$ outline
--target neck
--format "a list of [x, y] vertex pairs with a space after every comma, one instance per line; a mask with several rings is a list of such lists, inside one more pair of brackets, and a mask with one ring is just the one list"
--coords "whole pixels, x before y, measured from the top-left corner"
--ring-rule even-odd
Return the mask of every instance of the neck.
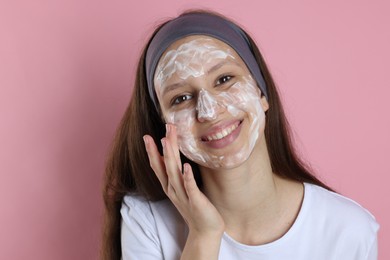
[[[279, 225], [282, 217], [286, 214], [286, 207], [294, 195], [296, 198], [296, 193], [291, 193], [290, 190], [298, 191], [290, 188], [293, 187], [292, 182], [281, 178], [274, 174], [271, 167], [265, 140], [263, 138], [260, 143], [253, 152], [248, 160], [238, 167], [231, 169], [217, 169], [201, 168], [203, 184], [203, 191], [220, 213], [225, 221], [226, 230], [231, 236], [243, 241], [256, 243], [256, 244], [277, 238], [273, 234], [281, 235], [286, 229], [276, 232], [268, 227], [272, 226]], [[253, 236], [253, 230], [263, 230], [265, 235], [268, 231], [272, 233], [268, 238], [260, 238]]]
[[268, 153], [264, 138], [261, 139], [261, 144], [256, 146], [250, 157], [244, 163], [237, 167], [232, 169], [217, 169], [201, 168], [203, 184], [203, 191], [213, 204], [222, 212], [229, 213], [229, 216], [239, 213], [240, 216], [244, 212], [249, 212], [261, 208], [268, 207], [267, 204], [271, 204], [277, 197], [277, 183], [271, 167]]

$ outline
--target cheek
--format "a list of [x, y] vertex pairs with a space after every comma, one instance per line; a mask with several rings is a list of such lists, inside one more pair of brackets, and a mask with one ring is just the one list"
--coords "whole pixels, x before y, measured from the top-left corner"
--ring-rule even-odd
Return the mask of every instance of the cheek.
[[205, 161], [203, 157], [199, 153], [198, 147], [197, 145], [197, 141], [194, 134], [194, 126], [196, 118], [195, 117], [195, 110], [187, 109], [179, 112], [171, 113], [168, 119], [168, 122], [174, 124], [177, 130], [178, 144], [180, 151], [186, 156], [192, 160], [197, 161]]
[[243, 112], [248, 112], [253, 115], [263, 111], [261, 107], [261, 92], [254, 83], [250, 80], [246, 80], [244, 81], [235, 83], [227, 92], [222, 93], [218, 95], [217, 100], [218, 103], [223, 105], [232, 116], [237, 116]]
[[192, 136], [192, 129], [195, 122], [195, 113], [194, 109], [187, 109], [181, 111], [168, 113], [167, 118], [167, 122], [175, 125], [177, 129], [177, 132], [179, 141], [182, 141], [191, 136]]

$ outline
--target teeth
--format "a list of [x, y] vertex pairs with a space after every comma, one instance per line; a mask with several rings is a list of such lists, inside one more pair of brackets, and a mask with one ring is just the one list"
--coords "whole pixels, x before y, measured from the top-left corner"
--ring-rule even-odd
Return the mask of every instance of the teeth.
[[223, 136], [226, 136], [231, 132], [229, 128], [228, 130], [223, 130], [222, 133]]
[[239, 126], [235, 124], [228, 128], [224, 129], [221, 131], [213, 135], [209, 136], [207, 136], [207, 140], [210, 141], [215, 140], [219, 140], [227, 136]]

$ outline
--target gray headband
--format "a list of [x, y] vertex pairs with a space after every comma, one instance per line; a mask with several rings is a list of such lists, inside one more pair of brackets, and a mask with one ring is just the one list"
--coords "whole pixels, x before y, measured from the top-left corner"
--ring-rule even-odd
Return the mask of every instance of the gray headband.
[[190, 13], [183, 15], [164, 24], [160, 30], [155, 35], [151, 41], [147, 50], [145, 61], [145, 65], [148, 88], [150, 96], [156, 107], [158, 102], [154, 88], [154, 75], [158, 62], [162, 55], [169, 46], [176, 41], [187, 36], [194, 35], [206, 35], [220, 40], [229, 45], [235, 50], [245, 63], [256, 81], [262, 92], [268, 100], [268, 95], [266, 85], [263, 76], [252, 52], [250, 43], [246, 35], [238, 26], [216, 15], [205, 13]]

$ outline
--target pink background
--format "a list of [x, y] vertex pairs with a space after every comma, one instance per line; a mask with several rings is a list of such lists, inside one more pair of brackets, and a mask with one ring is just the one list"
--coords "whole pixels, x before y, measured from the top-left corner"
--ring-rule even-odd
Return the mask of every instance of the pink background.
[[390, 192], [389, 185], [390, 109], [390, 50], [390, 6], [388, 1], [283, 1], [220, 1], [200, 0], [187, 2], [176, 0], [154, 1], [25, 1], [4, 1], [0, 3], [0, 162], [0, 259], [96, 259], [99, 246], [102, 209], [101, 192], [102, 174], [108, 147], [116, 127], [129, 100], [136, 62], [141, 48], [157, 23], [188, 8], [210, 7], [231, 17], [243, 25], [256, 39], [269, 64], [281, 91], [301, 152], [325, 181], [341, 193], [357, 201], [373, 213], [381, 225], [379, 236], [380, 259], [390, 259]]

